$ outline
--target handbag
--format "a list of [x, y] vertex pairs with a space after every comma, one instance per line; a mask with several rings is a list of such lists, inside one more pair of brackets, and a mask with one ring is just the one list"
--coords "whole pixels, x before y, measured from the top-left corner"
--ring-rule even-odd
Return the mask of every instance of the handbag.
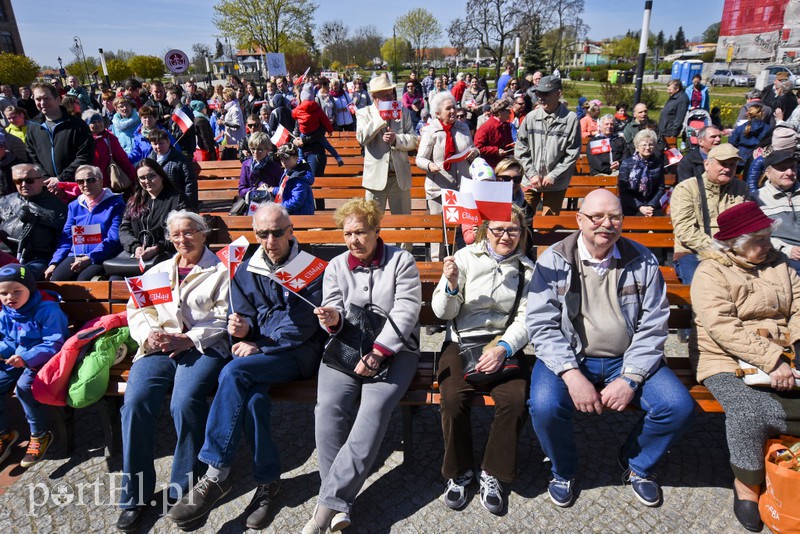
[[[465, 381], [476, 386], [482, 386], [513, 377], [519, 373], [520, 369], [519, 358], [515, 355], [507, 358], [499, 369], [492, 373], [486, 373], [476, 370], [476, 366], [485, 351], [497, 346], [503, 335], [488, 334], [467, 339], [462, 343], [455, 319], [452, 324], [459, 338], [459, 355], [461, 359], [463, 376]], [[518, 285], [514, 303], [505, 326], [506, 330], [513, 322], [525, 287], [524, 266], [519, 260], [519, 268]]]
[[268, 190], [258, 189], [254, 189], [246, 193], [244, 197], [238, 196], [230, 210], [228, 215], [235, 216], [247, 215], [249, 212], [249, 208], [252, 203], [258, 204], [274, 200], [273, 199], [273, 195]]
[[[769, 374], [747, 362], [742, 360], [738, 360], [739, 369], [734, 372], [736, 376], [743, 379], [744, 383], [749, 386], [771, 386], [771, 380]], [[768, 330], [764, 329], [758, 329], [757, 333], [782, 347], [784, 352], [783, 356], [788, 362], [792, 369], [796, 369], [795, 356], [794, 348], [788, 341], [788, 339], [781, 340], [777, 340], [772, 337]], [[800, 379], [795, 379], [795, 385], [793, 389], [800, 389]]]
[[768, 440], [766, 445], [765, 464], [766, 475], [764, 492], [759, 497], [758, 505], [762, 521], [773, 533], [796, 532], [800, 531], [800, 502], [797, 498], [800, 488], [800, 458], [800, 439], [788, 436], [780, 436], [779, 438]]
[[[108, 169], [108, 173], [110, 180], [110, 187], [113, 192], [117, 193], [121, 193], [127, 190], [132, 185], [132, 181], [116, 162], [115, 164], [112, 156], [111, 162], [109, 164]], [[105, 141], [109, 149], [109, 154], [111, 154], [111, 150], [110, 143], [106, 137]]]
[[384, 358], [374, 377], [366, 377], [355, 373], [355, 368], [364, 355], [372, 351], [374, 342], [388, 321], [406, 347], [413, 351], [419, 350], [419, 343], [415, 336], [411, 335], [412, 345], [402, 334], [396, 324], [387, 312], [380, 307], [372, 303], [368, 303], [363, 307], [354, 304], [350, 304], [339, 330], [328, 339], [323, 351], [322, 359], [325, 364], [350, 376], [362, 379], [370, 379], [374, 381], [386, 381], [391, 358]]

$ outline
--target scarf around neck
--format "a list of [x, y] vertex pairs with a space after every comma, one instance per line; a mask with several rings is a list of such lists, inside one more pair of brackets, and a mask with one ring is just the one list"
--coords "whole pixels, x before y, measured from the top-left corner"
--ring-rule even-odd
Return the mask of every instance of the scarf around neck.
[[[442, 123], [442, 126], [445, 133], [445, 144], [444, 159], [446, 160], [450, 157], [456, 154], [455, 140], [452, 133], [452, 129], [455, 124], [448, 124]], [[447, 162], [443, 164], [444, 170], [449, 172], [452, 164], [453, 163]]]
[[631, 189], [637, 191], [642, 194], [646, 194], [649, 190], [651, 179], [648, 170], [648, 160], [644, 159], [638, 152], [633, 155], [634, 164], [629, 175], [629, 182]]

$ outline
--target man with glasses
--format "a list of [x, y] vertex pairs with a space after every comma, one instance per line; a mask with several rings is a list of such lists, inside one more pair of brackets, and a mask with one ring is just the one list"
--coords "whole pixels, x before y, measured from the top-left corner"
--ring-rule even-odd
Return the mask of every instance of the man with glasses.
[[264, 529], [271, 518], [270, 509], [280, 488], [280, 466], [278, 448], [271, 438], [269, 389], [271, 385], [311, 376], [317, 372], [324, 341], [327, 337], [320, 328], [312, 307], [299, 296], [319, 305], [322, 297], [322, 277], [318, 277], [296, 295], [269, 277], [300, 254], [299, 246], [293, 234], [290, 216], [280, 205], [270, 202], [259, 206], [253, 217], [253, 229], [260, 246], [255, 254], [240, 265], [231, 283], [231, 310], [228, 323], [228, 332], [233, 338], [232, 352], [235, 358], [224, 367], [219, 377], [219, 386], [211, 407], [206, 427], [205, 443], [198, 456], [200, 461], [209, 465], [206, 475], [170, 512], [168, 517], [179, 526], [190, 524], [206, 515], [220, 498], [229, 492], [233, 484], [229, 474], [243, 429], [253, 449], [253, 476], [258, 485], [249, 507], [250, 513], [246, 520], [246, 528]]
[[529, 407], [533, 425], [544, 454], [550, 459], [553, 478], [547, 487], [551, 501], [559, 507], [568, 507], [573, 503], [578, 466], [577, 449], [572, 418], [575, 411], [600, 414], [604, 410], [623, 411], [631, 402], [644, 410], [644, 418], [633, 429], [619, 452], [618, 461], [637, 499], [647, 506], [658, 506], [662, 500], [661, 488], [654, 478], [654, 468], [688, 426], [694, 414], [694, 402], [683, 384], [665, 364], [664, 347], [668, 333], [669, 304], [666, 295], [666, 286], [655, 257], [646, 247], [621, 236], [623, 218], [620, 200], [607, 190], [599, 189], [587, 195], [577, 216], [579, 230], [545, 251], [538, 261], [529, 289], [527, 309], [527, 327], [537, 358], [532, 374]]
[[56, 248], [66, 220], [67, 206], [44, 187], [44, 173], [39, 166], [31, 164], [20, 164], [12, 167], [12, 179], [17, 191], [0, 198], [0, 249], [14, 254], [21, 263], [33, 272], [37, 280], [43, 280], [43, 275]]
[[523, 186], [526, 190], [526, 199], [536, 210], [541, 199], [543, 206], [542, 213], [556, 215], [560, 213], [563, 200], [575, 169], [575, 165], [580, 154], [581, 142], [579, 122], [575, 113], [569, 110], [560, 100], [562, 92], [562, 84], [559, 78], [552, 76], [543, 77], [539, 84], [537, 93], [540, 105], [526, 116], [518, 131], [515, 148], [515, 157], [523, 164], [525, 171]]

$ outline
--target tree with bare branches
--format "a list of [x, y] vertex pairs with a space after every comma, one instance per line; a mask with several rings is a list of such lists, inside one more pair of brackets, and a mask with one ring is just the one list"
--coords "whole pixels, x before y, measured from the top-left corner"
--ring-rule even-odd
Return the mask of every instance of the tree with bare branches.
[[433, 14], [423, 8], [417, 8], [410, 11], [396, 20], [396, 25], [397, 35], [406, 39], [411, 45], [414, 51], [414, 58], [412, 62], [415, 69], [420, 70], [425, 58], [425, 50], [437, 42], [440, 38], [442, 33], [440, 24]]

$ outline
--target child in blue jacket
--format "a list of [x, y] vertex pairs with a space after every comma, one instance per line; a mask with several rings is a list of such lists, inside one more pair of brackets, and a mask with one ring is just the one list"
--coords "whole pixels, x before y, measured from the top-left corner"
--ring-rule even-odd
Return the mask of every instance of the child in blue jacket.
[[309, 165], [299, 157], [298, 150], [294, 145], [286, 144], [279, 148], [277, 154], [280, 161], [285, 170], [279, 186], [273, 188], [272, 193], [276, 203], [282, 204], [290, 215], [313, 215], [315, 211], [315, 204], [311, 187], [314, 182], [314, 176]]
[[25, 267], [17, 264], [11, 264], [0, 268], [0, 337], [0, 412], [0, 465], [8, 456], [12, 447], [19, 437], [18, 432], [9, 428], [6, 410], [7, 393], [16, 387], [16, 392], [25, 412], [31, 435], [26, 454], [20, 465], [26, 468], [40, 461], [53, 441], [53, 433], [46, 428], [47, 414], [43, 405], [34, 399], [31, 387], [37, 371], [59, 351], [69, 335], [67, 318], [54, 297], [44, 296], [37, 289], [33, 273]]

